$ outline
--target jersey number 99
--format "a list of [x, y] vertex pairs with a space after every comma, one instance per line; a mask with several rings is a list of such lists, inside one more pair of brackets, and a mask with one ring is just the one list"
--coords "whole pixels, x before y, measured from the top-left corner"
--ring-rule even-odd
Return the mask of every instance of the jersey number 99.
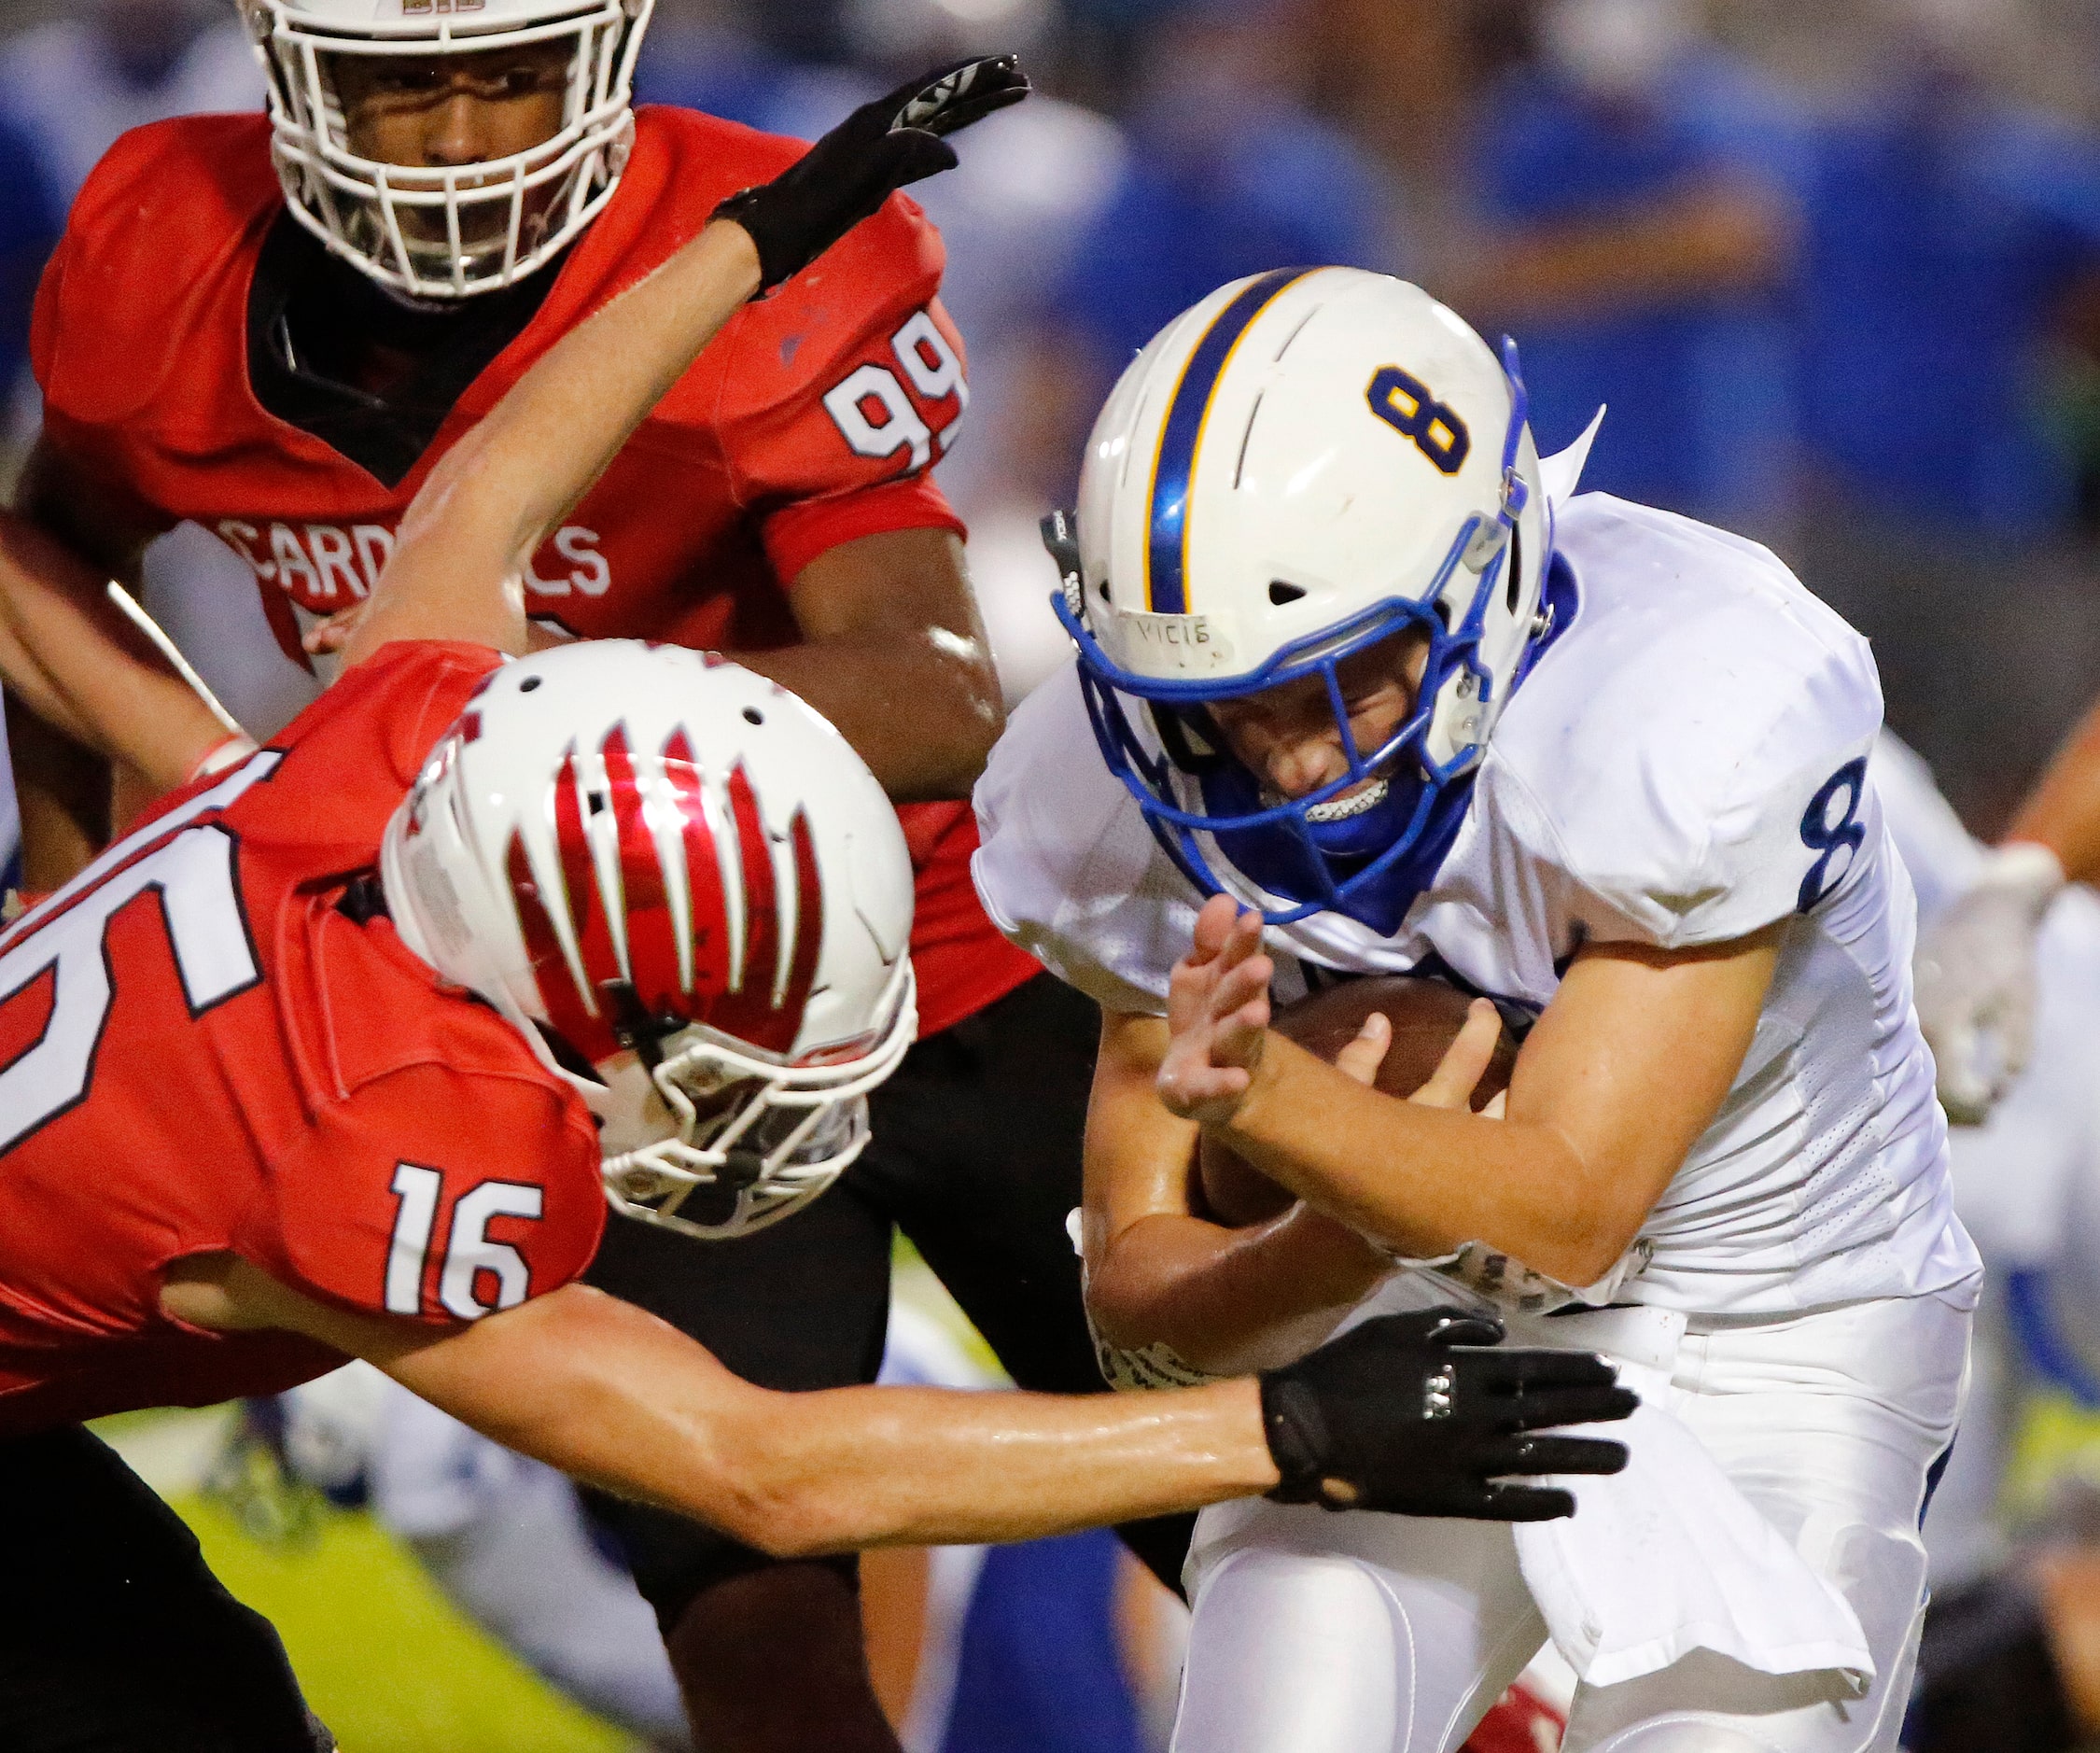
[[890, 339], [890, 350], [904, 379], [924, 403], [956, 400], [956, 414], [936, 433], [897, 375], [884, 365], [871, 363], [861, 366], [823, 396], [823, 404], [853, 452], [878, 460], [908, 450], [911, 473], [926, 469], [937, 445], [944, 453], [951, 443], [970, 398], [962, 360], [926, 310], [911, 317]]

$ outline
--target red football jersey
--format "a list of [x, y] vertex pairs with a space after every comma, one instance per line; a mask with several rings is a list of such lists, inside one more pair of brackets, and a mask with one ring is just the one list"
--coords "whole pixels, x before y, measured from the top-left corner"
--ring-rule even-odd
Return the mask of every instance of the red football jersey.
[[[259, 259], [284, 206], [261, 116], [191, 118], [143, 128], [119, 142], [82, 190], [38, 295], [32, 348], [50, 442], [158, 526], [191, 519], [215, 531], [250, 563], [281, 643], [300, 662], [299, 620], [339, 610], [370, 591], [408, 504], [437, 460], [569, 329], [651, 272], [699, 231], [721, 198], [778, 173], [803, 146], [690, 111], [651, 106], [639, 111], [634, 151], [616, 197], [567, 258], [536, 317], [466, 389], [422, 459], [392, 487], [323, 441], [266, 411], [256, 396], [249, 366], [249, 304]], [[831, 547], [890, 529], [962, 528], [928, 473], [955, 435], [967, 398], [961, 342], [936, 299], [945, 254], [917, 206], [899, 195], [804, 274], [739, 314], [657, 408], [526, 571], [527, 611], [583, 637], [636, 637], [728, 651], [777, 648], [799, 637], [781, 584]], [[976, 831], [967, 805], [907, 806], [906, 827], [921, 862], [915, 945], [925, 1029], [944, 1028], [1036, 972], [983, 918], [967, 874]]]
[[129, 1409], [274, 1393], [340, 1365], [335, 1353], [293, 1335], [205, 1333], [167, 1318], [157, 1297], [169, 1261], [229, 1249], [308, 1295], [351, 1309], [453, 1325], [555, 1289], [581, 1274], [606, 1219], [595, 1130], [581, 1101], [493, 1010], [446, 986], [405, 948], [384, 916], [359, 923], [339, 907], [351, 875], [375, 867], [383, 828], [431, 748], [497, 659], [471, 645], [399, 644], [349, 672], [271, 747], [231, 772], [174, 796], [80, 876], [0, 937], [0, 1438]]

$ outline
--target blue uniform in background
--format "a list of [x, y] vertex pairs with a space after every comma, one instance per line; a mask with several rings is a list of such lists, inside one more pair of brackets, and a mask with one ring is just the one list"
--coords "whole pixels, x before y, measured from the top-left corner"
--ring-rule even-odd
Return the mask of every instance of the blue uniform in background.
[[[1525, 324], [1519, 335], [1537, 442], [1548, 454], [1575, 439], [1602, 404], [1611, 409], [1587, 469], [1588, 484], [1631, 498], [1722, 521], [1769, 518], [1785, 501], [1793, 420], [1789, 337], [1781, 299], [1768, 293], [1730, 293]], [[1607, 221], [1725, 179], [1765, 183], [1779, 194], [1792, 179], [1800, 134], [1780, 99], [1747, 70], [1717, 54], [1687, 58], [1637, 105], [1611, 110], [1546, 70], [1527, 66], [1508, 76], [1484, 111], [1492, 119], [1481, 144], [1480, 182], [1487, 217], [1505, 228], [1532, 229]]]
[[[0, 118], [0, 409], [26, 379], [30, 318], [37, 281], [58, 237], [62, 217], [44, 166], [28, 136], [8, 120]], [[0, 891], [19, 885], [21, 867], [20, 823], [4, 733], [0, 729]]]
[[1226, 119], [1198, 146], [1168, 138], [1141, 113], [1133, 124], [1133, 148], [1120, 182], [1071, 253], [1071, 267], [1051, 300], [1056, 320], [1085, 342], [1113, 376], [1161, 329], [1221, 284], [1282, 265], [1339, 265], [1389, 269], [1392, 195], [1366, 157], [1343, 135], [1300, 111], [1281, 108]]
[[59, 234], [60, 216], [43, 167], [29, 138], [11, 122], [0, 119], [0, 379], [9, 388], [19, 381], [26, 366], [30, 313], [37, 280]]
[[2072, 510], [2073, 463], [2046, 429], [2039, 341], [2071, 276], [2100, 256], [2100, 141], [2044, 117], [1960, 102], [1928, 87], [1857, 119], [1832, 126], [1818, 144], [1809, 187], [1802, 353], [1805, 434], [1812, 460], [1877, 509], [2028, 540], [2065, 527]]
[[1141, 1719], [1117, 1642], [1116, 1599], [1121, 1549], [1113, 1533], [1092, 1532], [988, 1550], [964, 1621], [955, 1687], [941, 1753], [1141, 1753]]

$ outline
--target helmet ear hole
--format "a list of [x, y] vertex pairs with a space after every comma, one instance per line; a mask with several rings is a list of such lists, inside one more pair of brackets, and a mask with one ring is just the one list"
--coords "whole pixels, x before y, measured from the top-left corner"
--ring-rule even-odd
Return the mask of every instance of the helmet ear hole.
[[1268, 599], [1272, 606], [1281, 607], [1304, 599], [1309, 594], [1304, 587], [1281, 580], [1272, 580], [1267, 588]]
[[1514, 614], [1518, 610], [1522, 591], [1523, 561], [1520, 528], [1512, 526], [1511, 531], [1505, 586], [1505, 605], [1507, 612]]

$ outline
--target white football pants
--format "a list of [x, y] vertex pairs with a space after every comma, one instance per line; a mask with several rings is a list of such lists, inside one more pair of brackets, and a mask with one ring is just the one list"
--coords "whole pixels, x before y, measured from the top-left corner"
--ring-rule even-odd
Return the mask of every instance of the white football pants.
[[[1748, 1499], [1855, 1607], [1875, 1661], [1876, 1680], [1863, 1698], [1828, 1672], [1775, 1678], [1701, 1649], [1645, 1677], [1576, 1690], [1565, 1753], [1886, 1753], [1895, 1748], [1911, 1683], [1925, 1591], [1925, 1554], [1918, 1530], [1931, 1468], [1951, 1444], [1965, 1382], [1969, 1315], [1930, 1297], [1874, 1301], [1756, 1325], [1693, 1320], [1672, 1371], [1668, 1404]], [[1511, 1532], [1503, 1524], [1327, 1511], [1253, 1500], [1203, 1512], [1191, 1558], [1194, 1620], [1173, 1753], [1451, 1753], [1545, 1641], [1546, 1628], [1520, 1576]]]

